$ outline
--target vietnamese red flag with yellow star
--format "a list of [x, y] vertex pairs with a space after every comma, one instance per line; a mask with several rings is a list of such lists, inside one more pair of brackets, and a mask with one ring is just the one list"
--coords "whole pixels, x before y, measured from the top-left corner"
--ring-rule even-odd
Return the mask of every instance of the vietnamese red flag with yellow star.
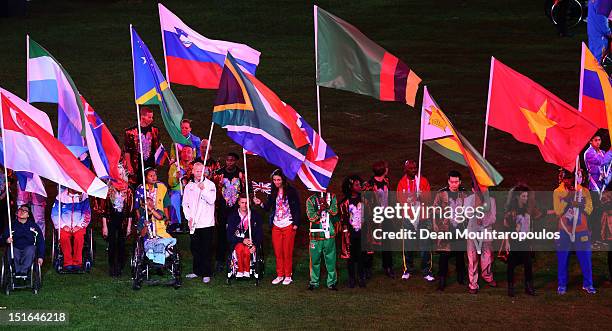
[[527, 77], [515, 71], [492, 57], [489, 87], [488, 106], [488, 125], [507, 132], [513, 135], [515, 139], [538, 147], [545, 161], [558, 165], [570, 171], [574, 170], [577, 156], [597, 130], [597, 126], [586, 118], [574, 108], [544, 88]]

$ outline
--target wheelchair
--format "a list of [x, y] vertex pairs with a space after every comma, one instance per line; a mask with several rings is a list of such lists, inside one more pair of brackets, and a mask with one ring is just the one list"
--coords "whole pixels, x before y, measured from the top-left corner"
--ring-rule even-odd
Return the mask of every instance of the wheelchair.
[[[255, 252], [250, 254], [250, 270], [249, 277], [245, 277], [241, 279], [250, 279], [255, 281], [255, 285], [258, 287], [263, 277], [265, 268], [265, 263], [263, 250], [263, 246], [261, 244], [256, 246]], [[236, 251], [232, 249], [232, 253], [228, 255], [227, 264], [227, 277], [226, 281], [227, 285], [231, 285], [233, 280], [238, 280], [236, 276], [238, 268]]]
[[164, 272], [168, 272], [170, 275], [170, 281], [167, 285], [173, 286], [176, 289], [180, 288], [182, 284], [181, 277], [181, 270], [180, 255], [178, 251], [178, 247], [174, 245], [166, 247], [166, 256], [164, 264], [160, 264], [156, 263], [147, 257], [144, 249], [145, 239], [143, 238], [138, 238], [135, 243], [135, 245], [131, 259], [132, 279], [132, 286], [133, 290], [140, 290], [144, 282], [150, 285], [160, 284], [159, 280], [155, 280], [152, 276], [156, 274], [163, 276]]
[[93, 237], [93, 227], [89, 226], [86, 230], [84, 240], [82, 256], [83, 256], [81, 269], [77, 271], [69, 271], [64, 268], [64, 257], [60, 245], [59, 238], [58, 238], [60, 230], [54, 229], [52, 232], [52, 238], [51, 255], [53, 266], [57, 273], [62, 274], [75, 274], [90, 273], [94, 263], [95, 249], [95, 245]]
[[5, 253], [2, 257], [0, 269], [0, 286], [4, 291], [6, 295], [10, 295], [11, 292], [17, 289], [31, 289], [34, 294], [38, 294], [42, 286], [42, 273], [40, 265], [37, 263], [37, 259], [34, 258], [26, 275], [20, 275], [15, 272], [15, 267], [14, 263], [10, 258], [10, 247], [7, 246]]

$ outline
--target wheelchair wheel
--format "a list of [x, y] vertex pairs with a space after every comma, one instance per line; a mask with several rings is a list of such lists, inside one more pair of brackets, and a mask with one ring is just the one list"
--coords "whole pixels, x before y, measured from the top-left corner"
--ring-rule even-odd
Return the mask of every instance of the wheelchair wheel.
[[32, 290], [34, 294], [38, 294], [38, 293], [42, 287], [42, 271], [40, 266], [36, 260], [33, 264], [31, 279]]
[[137, 240], [132, 257], [131, 261], [132, 271], [132, 286], [133, 290], [139, 290], [142, 286], [143, 278], [142, 280], [143, 274], [143, 263], [140, 246], [140, 242]]
[[12, 265], [9, 263], [4, 264], [7, 266], [5, 273], [4, 288], [5, 293], [6, 295], [10, 295], [11, 290], [12, 291], [14, 283]]
[[[579, 0], [569, 0], [567, 6], [567, 15], [566, 20], [568, 28], [574, 27], [579, 24], [582, 20], [583, 14], [583, 8]], [[550, 12], [550, 18], [555, 26], [558, 24], [560, 14], [558, 5], [556, 1], [554, 1], [551, 7]]]
[[86, 234], [87, 236], [85, 240], [84, 250], [83, 255], [84, 255], [83, 262], [84, 260], [83, 270], [88, 273], [90, 273], [93, 266], [94, 256], [94, 248], [93, 233], [93, 229], [89, 227]]
[[4, 288], [5, 281], [5, 277], [6, 267], [5, 265], [6, 261], [6, 257], [3, 255], [1, 259], [0, 270], [0, 288]]
[[63, 270], [63, 254], [62, 254], [57, 232], [59, 230], [56, 230], [52, 231], [52, 261], [53, 267], [56, 271], [57, 273], [61, 273]]
[[172, 275], [174, 279], [174, 282], [173, 287], [176, 289], [180, 288], [182, 284], [181, 273], [180, 255], [177, 250], [173, 259], [171, 269]]

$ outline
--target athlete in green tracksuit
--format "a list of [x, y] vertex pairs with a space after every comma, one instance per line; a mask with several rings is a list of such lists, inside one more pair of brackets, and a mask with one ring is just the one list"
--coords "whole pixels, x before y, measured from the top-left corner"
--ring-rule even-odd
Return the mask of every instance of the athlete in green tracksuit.
[[309, 248], [310, 256], [310, 281], [308, 289], [313, 290], [319, 287], [321, 257], [324, 257], [326, 268], [328, 272], [327, 279], [327, 287], [331, 290], [337, 290], [335, 227], [334, 224], [337, 223], [338, 208], [336, 196], [331, 193], [327, 193], [322, 197], [320, 193], [316, 193], [309, 197], [307, 201], [307, 215], [310, 226], [310, 244]]

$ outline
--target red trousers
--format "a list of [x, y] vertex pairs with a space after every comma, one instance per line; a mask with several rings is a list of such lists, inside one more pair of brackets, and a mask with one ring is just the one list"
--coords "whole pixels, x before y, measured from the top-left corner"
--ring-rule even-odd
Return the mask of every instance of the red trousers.
[[238, 243], [234, 248], [236, 252], [237, 258], [238, 272], [249, 272], [250, 270], [250, 251], [247, 245], [246, 245], [242, 243]]
[[[75, 232], [68, 232], [61, 229], [60, 240], [60, 244], [62, 252], [64, 256], [64, 266], [72, 266], [70, 265], [80, 266], [82, 265], [83, 255], [82, 257], [83, 250], [84, 238], [86, 231], [85, 227]], [[71, 240], [73, 237], [73, 242]]]
[[276, 258], [276, 268], [278, 277], [292, 277], [292, 260], [294, 245], [295, 233], [297, 232], [293, 229], [293, 225], [291, 225], [283, 228], [279, 228], [273, 225], [272, 232], [272, 240], [274, 251]]

